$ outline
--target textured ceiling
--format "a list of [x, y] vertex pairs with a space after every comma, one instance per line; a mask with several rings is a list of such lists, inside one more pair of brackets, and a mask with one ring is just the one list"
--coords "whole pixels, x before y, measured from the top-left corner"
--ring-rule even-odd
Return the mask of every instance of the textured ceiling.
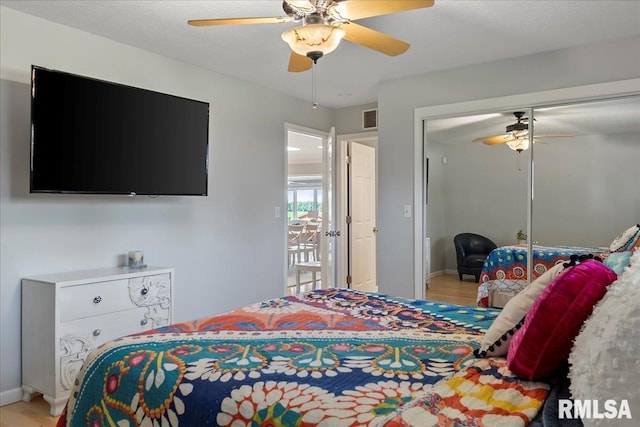
[[[632, 36], [640, 34], [640, 1], [614, 1], [578, 0], [564, 1], [486, 0], [482, 1], [436, 0], [434, 7], [357, 21], [362, 24], [410, 43], [411, 47], [407, 53], [393, 58], [343, 40], [336, 51], [319, 60], [317, 69], [318, 87], [318, 100], [322, 106], [337, 108], [376, 102], [378, 84], [385, 80], [596, 42]], [[265, 86], [301, 99], [309, 100], [311, 96], [311, 72], [291, 73], [286, 71], [290, 51], [280, 37], [280, 33], [296, 24], [241, 25], [218, 27], [192, 27], [186, 24], [188, 19], [220, 18], [282, 15], [282, 2], [266, 0], [240, 1], [3, 1], [1, 5], [224, 74]]]

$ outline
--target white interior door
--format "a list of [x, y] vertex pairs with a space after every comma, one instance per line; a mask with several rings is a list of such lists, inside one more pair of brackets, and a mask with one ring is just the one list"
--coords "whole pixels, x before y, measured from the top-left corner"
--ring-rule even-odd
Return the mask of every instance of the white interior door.
[[323, 167], [322, 182], [323, 180], [322, 213], [321, 252], [321, 282], [322, 288], [326, 288], [335, 287], [336, 281], [335, 254], [335, 239], [340, 238], [341, 232], [334, 229], [335, 219], [335, 205], [334, 201], [335, 175], [335, 158], [334, 154], [335, 129], [332, 127], [323, 145]]
[[348, 197], [350, 222], [349, 253], [351, 280], [351, 288], [356, 290], [377, 292], [376, 271], [376, 229], [375, 168], [376, 161], [374, 148], [355, 142], [349, 142], [349, 182]]

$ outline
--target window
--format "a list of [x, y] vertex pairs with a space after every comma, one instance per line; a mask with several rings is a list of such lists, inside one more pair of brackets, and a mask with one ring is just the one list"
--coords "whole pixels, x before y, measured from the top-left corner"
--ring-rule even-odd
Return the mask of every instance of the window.
[[288, 190], [288, 219], [291, 220], [308, 217], [309, 211], [316, 211], [320, 212], [322, 209], [322, 187], [314, 187], [312, 188], [297, 188]]

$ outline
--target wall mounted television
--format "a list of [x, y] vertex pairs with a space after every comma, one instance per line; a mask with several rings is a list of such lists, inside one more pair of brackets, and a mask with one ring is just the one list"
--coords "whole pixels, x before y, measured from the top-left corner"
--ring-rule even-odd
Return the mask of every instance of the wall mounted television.
[[162, 195], [207, 195], [209, 112], [209, 103], [48, 69], [32, 65], [31, 102], [31, 154], [30, 193], [120, 194], [157, 196]]

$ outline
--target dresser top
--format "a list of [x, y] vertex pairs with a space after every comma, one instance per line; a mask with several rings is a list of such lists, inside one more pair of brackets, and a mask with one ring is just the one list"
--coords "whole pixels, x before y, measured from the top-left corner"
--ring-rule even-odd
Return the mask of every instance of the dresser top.
[[174, 273], [172, 268], [148, 266], [147, 267], [138, 269], [132, 269], [124, 267], [115, 267], [96, 269], [77, 271], [47, 274], [22, 278], [24, 280], [51, 283], [63, 283], [68, 285], [76, 283], [84, 283], [98, 281], [115, 280], [166, 273]]

